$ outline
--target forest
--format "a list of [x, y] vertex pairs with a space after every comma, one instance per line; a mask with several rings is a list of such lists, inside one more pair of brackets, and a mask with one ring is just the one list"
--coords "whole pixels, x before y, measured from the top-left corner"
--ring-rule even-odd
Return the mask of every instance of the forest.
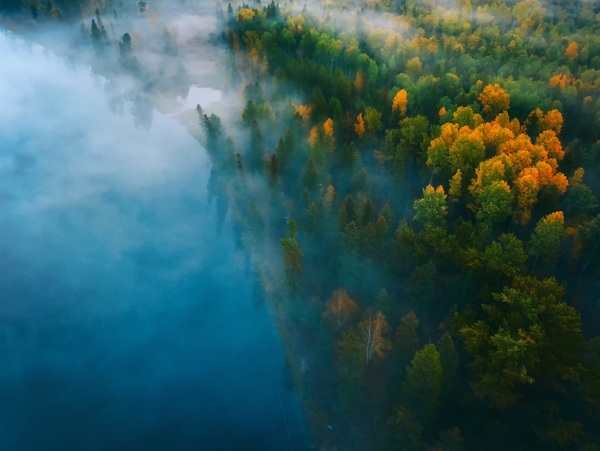
[[[600, 449], [600, 125], [600, 4], [594, 1], [524, 0], [388, 0], [360, 2], [255, 2], [251, 4], [219, 3], [215, 11], [220, 29], [214, 45], [228, 47], [230, 65], [223, 72], [243, 106], [224, 118], [198, 105], [188, 126], [208, 150], [213, 166], [210, 189], [224, 216], [228, 208], [256, 267], [284, 343], [292, 383], [301, 400], [319, 449], [362, 450], [570, 449], [590, 451]], [[138, 43], [127, 33], [112, 40], [101, 30], [126, 7], [143, 17], [162, 2], [131, 2], [125, 6], [102, 1], [3, 1], [2, 13], [61, 23], [67, 16], [84, 17], [80, 45], [112, 54], [97, 69], [108, 73], [127, 72], [148, 81], [145, 90], [164, 88], [135, 56]], [[176, 35], [162, 35], [166, 48], [177, 54]], [[186, 84], [185, 70], [179, 70], [179, 82]], [[181, 8], [195, 8], [194, 2], [181, 2]]]

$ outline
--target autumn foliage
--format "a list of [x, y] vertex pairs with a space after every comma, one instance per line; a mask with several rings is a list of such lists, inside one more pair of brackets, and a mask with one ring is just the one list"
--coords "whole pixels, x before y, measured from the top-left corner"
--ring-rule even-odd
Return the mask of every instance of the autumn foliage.
[[407, 107], [407, 93], [405, 89], [400, 89], [394, 97], [392, 105], [392, 110], [398, 112], [402, 116], [406, 115]]
[[510, 96], [506, 91], [497, 84], [492, 84], [485, 86], [479, 98], [483, 107], [483, 111], [492, 117], [503, 111], [508, 110], [510, 103]]

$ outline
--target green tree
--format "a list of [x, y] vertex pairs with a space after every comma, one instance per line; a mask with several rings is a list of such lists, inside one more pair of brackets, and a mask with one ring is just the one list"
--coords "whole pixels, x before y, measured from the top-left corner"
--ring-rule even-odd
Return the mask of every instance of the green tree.
[[563, 380], [577, 380], [580, 371], [579, 354], [583, 340], [581, 332], [581, 320], [577, 311], [563, 301], [564, 289], [553, 279], [540, 280], [530, 277], [516, 277], [511, 286], [492, 296], [492, 302], [481, 305], [486, 317], [461, 328], [460, 333], [467, 350], [473, 359], [472, 365], [476, 372], [472, 386], [477, 396], [488, 398], [493, 407], [502, 409], [515, 405], [521, 397], [523, 386], [535, 384], [541, 389], [563, 389]]
[[398, 407], [388, 421], [388, 426], [391, 432], [390, 443], [389, 450], [415, 451], [420, 450], [422, 446], [422, 442], [423, 428], [410, 411], [404, 407]]
[[302, 260], [303, 255], [298, 242], [296, 239], [297, 229], [296, 223], [293, 219], [288, 222], [288, 235], [280, 240], [281, 243], [286, 273], [288, 275], [288, 279], [292, 282], [296, 281], [296, 276], [301, 273], [303, 269]]
[[479, 164], [485, 157], [485, 146], [483, 140], [478, 136], [474, 134], [472, 135], [460, 135], [449, 149], [449, 157], [451, 165], [454, 170], [460, 169], [464, 173], [471, 175]]
[[560, 249], [560, 240], [564, 231], [564, 216], [562, 212], [558, 211], [550, 214], [541, 219], [536, 226], [529, 242], [529, 253], [534, 259], [532, 267], [534, 267], [540, 257], [547, 259], [552, 258], [557, 254]]
[[366, 107], [364, 115], [364, 119], [367, 133], [371, 134], [375, 134], [383, 128], [383, 124], [381, 119], [383, 115], [379, 111], [372, 107]]
[[489, 226], [502, 221], [508, 218], [512, 215], [513, 209], [514, 196], [509, 186], [504, 180], [499, 181], [494, 181], [484, 186], [477, 196], [477, 202], [479, 206], [476, 215], [477, 219]]
[[418, 332], [419, 321], [415, 311], [411, 311], [403, 317], [395, 332], [394, 339], [394, 353], [397, 357], [398, 364], [401, 374], [404, 374], [404, 369], [412, 360], [416, 352], [420, 347], [420, 340]]
[[355, 405], [362, 391], [364, 383], [364, 378], [363, 376], [366, 364], [364, 357], [364, 344], [361, 338], [360, 331], [355, 328], [350, 328], [341, 334], [340, 338], [337, 341], [337, 366], [339, 383], [338, 386], [338, 396], [343, 411], [350, 412]]
[[448, 213], [447, 202], [447, 197], [442, 186], [435, 188], [431, 185], [428, 185], [423, 191], [423, 198], [415, 200], [414, 205], [415, 214], [414, 219], [426, 227], [431, 226], [441, 226], [445, 227], [445, 217]]
[[514, 234], [501, 234], [497, 241], [493, 242], [484, 249], [482, 257], [483, 263], [489, 274], [493, 277], [501, 276], [511, 278], [515, 276], [524, 274], [527, 257], [523, 248], [523, 244]]
[[406, 377], [402, 389], [402, 394], [403, 404], [416, 414], [417, 418], [420, 419], [422, 424], [430, 423], [434, 422], [440, 405], [440, 399], [442, 392], [442, 384], [443, 370], [441, 362], [440, 354], [434, 344], [429, 344], [417, 351], [407, 370]]
[[591, 216], [597, 212], [599, 205], [598, 199], [589, 187], [582, 183], [577, 184], [571, 184], [568, 189], [564, 198], [565, 213], [571, 217], [579, 215], [586, 215]]

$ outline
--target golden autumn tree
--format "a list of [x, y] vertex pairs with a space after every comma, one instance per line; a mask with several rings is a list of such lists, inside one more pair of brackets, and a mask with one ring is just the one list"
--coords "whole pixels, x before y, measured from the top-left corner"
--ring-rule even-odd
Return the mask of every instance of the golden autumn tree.
[[360, 139], [362, 139], [365, 133], [366, 129], [364, 120], [362, 112], [360, 113], [359, 113], [356, 119], [356, 123], [354, 125], [354, 129], [357, 135]]
[[294, 105], [294, 109], [297, 114], [305, 121], [308, 121], [312, 112], [312, 107], [309, 105]]
[[564, 54], [565, 57], [571, 60], [573, 60], [577, 58], [579, 53], [578, 48], [578, 44], [575, 42], [571, 42], [567, 47]]
[[525, 168], [519, 175], [515, 181], [514, 185], [516, 190], [517, 202], [517, 208], [513, 219], [520, 224], [527, 224], [531, 218], [531, 210], [536, 202], [539, 189], [539, 176], [536, 168]]
[[323, 136], [325, 143], [326, 147], [331, 151], [333, 151], [335, 146], [334, 127], [334, 123], [332, 119], [328, 118], [323, 125]]
[[404, 89], [400, 89], [394, 97], [392, 105], [392, 110], [398, 112], [402, 116], [406, 115], [407, 109], [407, 91]]
[[564, 74], [556, 74], [549, 79], [549, 82], [552, 87], [561, 89], [565, 89], [566, 86], [571, 83], [572, 79], [573, 78], [569, 76]]
[[333, 119], [329, 118], [324, 122], [323, 127], [324, 136], [333, 138], [334, 132], [334, 124]]
[[502, 112], [508, 110], [510, 103], [510, 95], [498, 84], [489, 84], [484, 88], [479, 97], [480, 101], [483, 106], [483, 110], [489, 117], [493, 117]]
[[536, 143], [544, 148], [547, 153], [548, 158], [553, 158], [557, 160], [561, 160], [564, 156], [565, 153], [563, 149], [560, 141], [557, 136], [555, 131], [550, 129], [543, 132], [538, 136]]
[[541, 130], [545, 131], [548, 130], [553, 130], [557, 135], [561, 132], [563, 125], [564, 120], [562, 115], [559, 110], [553, 109], [544, 115], [541, 121]]
[[248, 8], [244, 8], [239, 11], [238, 16], [238, 20], [243, 21], [248, 21], [254, 19], [254, 18], [256, 14], [254, 10]]

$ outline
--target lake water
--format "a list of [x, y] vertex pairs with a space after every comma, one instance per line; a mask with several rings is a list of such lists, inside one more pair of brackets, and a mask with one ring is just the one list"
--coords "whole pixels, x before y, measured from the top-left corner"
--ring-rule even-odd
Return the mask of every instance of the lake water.
[[206, 197], [210, 165], [204, 150], [177, 122], [154, 112], [149, 129], [138, 127], [130, 111], [137, 107], [126, 103], [116, 109], [105, 93], [111, 90], [107, 81], [91, 75], [89, 69], [70, 67], [40, 47], [29, 45], [0, 32], [0, 366], [0, 449], [112, 449], [281, 450], [306, 448], [304, 425], [297, 400], [286, 384], [282, 345], [243, 251], [237, 248], [230, 219], [220, 225], [214, 204]]

